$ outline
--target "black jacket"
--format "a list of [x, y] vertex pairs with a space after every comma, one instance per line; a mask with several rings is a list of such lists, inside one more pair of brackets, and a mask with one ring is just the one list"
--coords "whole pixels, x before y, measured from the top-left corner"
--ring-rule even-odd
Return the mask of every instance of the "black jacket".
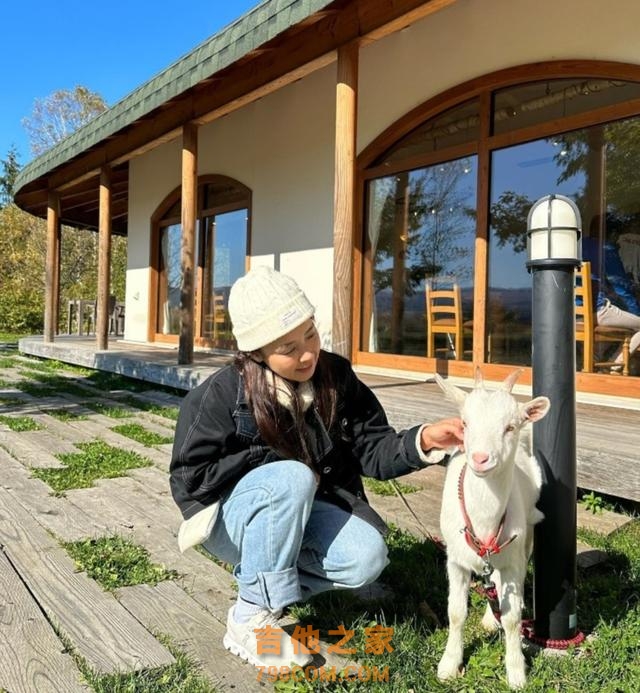
[[[255, 420], [246, 403], [241, 375], [235, 366], [230, 364], [216, 372], [187, 394], [182, 404], [176, 428], [170, 471], [171, 492], [185, 519], [218, 500], [227, 489], [254, 467], [281, 459], [277, 452], [260, 438]], [[307, 412], [307, 424], [314, 434], [315, 467], [320, 476], [318, 497], [335, 503], [363, 517], [382, 530], [380, 518], [371, 510], [366, 502], [361, 475], [383, 480], [396, 477], [424, 467], [415, 444], [418, 426], [399, 433], [389, 426], [385, 413], [372, 391], [358, 379], [347, 359], [325, 351], [323, 355], [333, 372], [338, 388], [337, 414], [335, 423], [328, 432], [313, 406]]]

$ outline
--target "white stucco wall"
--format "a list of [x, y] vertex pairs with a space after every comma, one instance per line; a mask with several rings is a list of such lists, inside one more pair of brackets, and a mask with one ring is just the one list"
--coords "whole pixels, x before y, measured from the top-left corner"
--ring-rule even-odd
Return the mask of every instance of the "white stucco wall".
[[[640, 3], [635, 0], [615, 0], [604, 7], [598, 0], [460, 0], [455, 4], [402, 31], [362, 48], [360, 58], [358, 152], [410, 109], [448, 88], [496, 70], [525, 63], [559, 59], [597, 59], [640, 63], [637, 27], [640, 23]], [[253, 190], [251, 252], [253, 263], [269, 263], [296, 277], [317, 307], [320, 327], [326, 345], [330, 345], [333, 252], [332, 248], [335, 69], [332, 65], [199, 129], [198, 174], [224, 174], [238, 180]], [[133, 160], [130, 165], [129, 255], [127, 281], [127, 339], [145, 341], [147, 332], [150, 216], [165, 196], [180, 183], [180, 141], [174, 141]]]
[[640, 20], [640, 3], [635, 0], [614, 0], [607, 4], [593, 0], [459, 0], [452, 5], [404, 30], [363, 48], [360, 55], [358, 147], [359, 151], [391, 124], [420, 103], [456, 85], [497, 70], [523, 64], [562, 59], [582, 59], [640, 63], [640, 43], [637, 36], [637, 27]]

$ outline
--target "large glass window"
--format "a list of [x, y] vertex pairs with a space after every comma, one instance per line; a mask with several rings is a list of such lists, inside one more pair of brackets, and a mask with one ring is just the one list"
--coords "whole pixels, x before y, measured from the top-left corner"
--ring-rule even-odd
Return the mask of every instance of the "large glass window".
[[369, 351], [397, 354], [427, 355], [427, 330], [425, 304], [425, 282], [430, 281], [437, 285], [456, 284], [462, 288], [464, 317], [471, 318], [473, 298], [473, 250], [476, 224], [475, 219], [477, 161], [475, 155], [372, 180], [369, 184], [368, 235], [372, 260], [370, 280], [370, 310], [366, 316], [369, 323], [367, 345]]
[[158, 309], [157, 313], [158, 319], [157, 331], [164, 335], [178, 335], [180, 330], [180, 299], [182, 278], [181, 259], [181, 226], [177, 224], [170, 224], [161, 228], [160, 233], [160, 281], [158, 289]]
[[[640, 119], [635, 118], [573, 131], [496, 151], [492, 156], [489, 273], [488, 324], [493, 361], [530, 366], [531, 356], [531, 280], [526, 270], [526, 227], [528, 211], [537, 199], [550, 192], [566, 195], [575, 201], [581, 213], [583, 229], [583, 256], [591, 262], [594, 278], [594, 306], [598, 304], [597, 292], [602, 290], [601, 305], [605, 295], [623, 310], [640, 315], [640, 285], [638, 267], [640, 240], [640, 184], [634, 172], [640, 163]], [[614, 344], [609, 347], [614, 353], [618, 347]], [[607, 360], [604, 353], [596, 360]]]
[[[245, 272], [248, 243], [250, 205], [250, 191], [237, 181], [221, 176], [214, 176], [201, 181], [198, 190], [198, 216], [196, 230], [195, 334], [197, 343], [224, 349], [235, 349], [227, 308], [229, 291], [234, 281]], [[176, 339], [180, 332], [180, 302], [182, 285], [180, 203], [179, 191], [170, 196], [169, 208], [160, 216], [154, 237], [157, 244], [157, 300], [155, 334], [157, 339]]]
[[[420, 123], [416, 109], [396, 123], [400, 134], [391, 145], [388, 131], [362, 155], [370, 162], [363, 171], [365, 196], [360, 349], [370, 354], [448, 357], [460, 361], [482, 353], [487, 364], [531, 365], [531, 278], [526, 269], [526, 219], [533, 203], [547, 193], [563, 194], [574, 200], [580, 210], [583, 228], [583, 257], [591, 261], [595, 309], [607, 299], [632, 315], [640, 315], [640, 81], [604, 77], [602, 65], [593, 62], [594, 77], [585, 77], [585, 63], [553, 66], [556, 76], [560, 69], [567, 77], [548, 79], [546, 65], [497, 72], [494, 86], [489, 76], [468, 84], [467, 98], [451, 107], [453, 94], [466, 91], [459, 87], [424, 104], [424, 120]], [[425, 287], [442, 288], [453, 284], [461, 288], [465, 344], [451, 348], [431, 344], [430, 313], [425, 302]], [[615, 359], [621, 344], [599, 344], [595, 346], [610, 353], [595, 353], [595, 364], [586, 364], [578, 344], [578, 369], [598, 372], [597, 361]], [[640, 375], [640, 348], [630, 362], [631, 374]], [[447, 336], [450, 347], [460, 334], [454, 326]], [[531, 77], [529, 82], [517, 84], [514, 75]], [[468, 343], [472, 335], [483, 339], [481, 345]], [[385, 365], [385, 360], [368, 358], [367, 363]]]
[[203, 292], [201, 328], [202, 337], [219, 347], [233, 349], [234, 343], [227, 308], [230, 286], [245, 273], [246, 257], [246, 243], [248, 212], [246, 208], [209, 216], [205, 218], [203, 245], [203, 255], [199, 263], [203, 268]]

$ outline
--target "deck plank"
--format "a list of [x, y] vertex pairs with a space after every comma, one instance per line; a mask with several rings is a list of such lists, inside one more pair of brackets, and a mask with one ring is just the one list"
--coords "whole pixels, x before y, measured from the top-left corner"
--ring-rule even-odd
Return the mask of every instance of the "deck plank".
[[85, 574], [76, 572], [74, 563], [70, 557], [13, 497], [4, 489], [0, 489], [0, 540], [7, 554], [38, 603], [51, 621], [58, 624], [63, 634], [69, 638], [75, 650], [86, 659], [92, 669], [100, 673], [111, 673], [159, 667], [173, 663], [173, 656], [159, 643], [119, 604], [113, 595], [104, 591]]
[[[577, 481], [578, 487], [640, 503], [640, 461], [638, 451], [640, 436], [640, 411], [616, 409], [602, 406], [579, 404], [576, 409], [576, 447]], [[425, 421], [431, 421], [458, 414], [455, 405], [448, 401], [435, 383], [406, 381], [380, 376], [362, 376], [385, 408], [390, 424], [399, 429], [407, 428]]]
[[176, 535], [180, 520], [179, 514], [172, 500], [165, 499], [172, 507], [165, 505], [147, 491], [147, 501], [142, 507], [138, 496], [145, 491], [140, 484], [130, 477], [105, 481], [90, 489], [79, 489], [68, 493], [73, 504], [89, 513], [94, 512], [101, 514], [118, 534], [129, 536], [136, 543], [143, 546], [148, 550], [151, 560], [179, 573], [180, 577], [177, 581], [191, 595], [213, 614], [221, 619], [225, 617], [228, 607], [236, 598], [232, 576], [222, 567], [193, 549], [181, 554], [178, 548]]
[[256, 669], [230, 653], [224, 648], [222, 641], [226, 628], [224, 624], [205, 610], [173, 582], [163, 582], [153, 587], [146, 585], [118, 589], [118, 598], [125, 607], [152, 632], [167, 634], [175, 644], [190, 655], [199, 665], [212, 682], [218, 692], [233, 690], [237, 693], [256, 693], [266, 688], [258, 682]]
[[3, 471], [1, 487], [9, 491], [34, 518], [41, 525], [64, 541], [75, 541], [88, 537], [102, 535], [106, 526], [100, 520], [100, 516], [87, 514], [72, 505], [66, 497], [55, 496], [51, 494], [51, 488], [42, 480], [31, 477], [29, 471], [6, 451], [0, 447], [0, 466]]
[[64, 647], [32, 598], [29, 592], [4, 553], [0, 551], [0, 666], [0, 689], [14, 693], [87, 693], [89, 686], [81, 682], [81, 675], [71, 657], [64, 653]]

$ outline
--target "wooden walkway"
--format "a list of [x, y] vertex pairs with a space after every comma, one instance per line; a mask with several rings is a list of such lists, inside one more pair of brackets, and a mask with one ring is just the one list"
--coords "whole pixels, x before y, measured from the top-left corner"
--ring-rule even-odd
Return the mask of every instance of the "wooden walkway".
[[[115, 420], [84, 407], [87, 397], [64, 394], [39, 399], [12, 387], [23, 378], [17, 367], [2, 371], [0, 414], [34, 417], [43, 427], [37, 431], [14, 432], [0, 422], [0, 595], [0, 689], [14, 693], [71, 693], [88, 690], [68, 650], [81, 655], [95, 672], [106, 673], [133, 671], [170, 665], [175, 659], [158, 636], [164, 635], [196, 660], [218, 691], [252, 692], [265, 690], [265, 685], [257, 681], [255, 671], [222, 648], [227, 610], [236, 598], [230, 574], [196, 551], [179, 554], [176, 538], [180, 517], [167, 488], [170, 445], [146, 447], [111, 430], [117, 424], [134, 421], [171, 437], [174, 429], [170, 420], [148, 412], [133, 411], [131, 419]], [[152, 561], [180, 574], [180, 578], [151, 587], [146, 585], [123, 588], [108, 594], [85, 574], [75, 570], [74, 563], [59, 543], [115, 534], [127, 537], [148, 550]], [[130, 471], [126, 477], [99, 480], [92, 488], [71, 490], [62, 497], [52, 496], [50, 487], [31, 475], [31, 468], [61, 466], [56, 454], [73, 450], [76, 443], [98, 438], [151, 459], [151, 466]], [[397, 497], [372, 496], [372, 503], [387, 519], [412, 532], [438, 534], [438, 517], [443, 470], [435, 466], [406, 478], [421, 489], [408, 497], [419, 523]], [[390, 419], [398, 427], [446, 415], [446, 404], [433, 385], [372, 377], [367, 379], [389, 412]], [[617, 455], [626, 439], [619, 434], [623, 422], [606, 418], [607, 412], [600, 412], [581, 427], [590, 434], [585, 440], [597, 442], [618, 431]], [[603, 475], [615, 456], [603, 457], [596, 447], [583, 447], [582, 474]], [[593, 516], [580, 513], [580, 524], [593, 523], [607, 532], [625, 520], [612, 514]], [[179, 403], [181, 399], [156, 390], [135, 395], [163, 405]], [[87, 420], [61, 421], [46, 412], [64, 407], [87, 415]], [[99, 393], [101, 403], [117, 406], [125, 392]], [[638, 431], [638, 413], [634, 411], [628, 432], [630, 460], [633, 428]], [[620, 477], [620, 465], [610, 472], [611, 477]], [[87, 388], [87, 383], [75, 378], [73, 382]], [[594, 428], [597, 422], [602, 438]]]

